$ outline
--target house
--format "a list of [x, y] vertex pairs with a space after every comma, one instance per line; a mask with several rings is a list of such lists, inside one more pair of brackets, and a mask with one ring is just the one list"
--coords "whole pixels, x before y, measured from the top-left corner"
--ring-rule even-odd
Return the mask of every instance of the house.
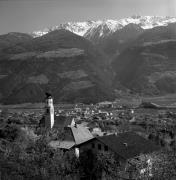
[[[75, 123], [74, 117], [73, 116], [69, 116], [59, 115], [54, 114], [54, 123], [52, 127], [52, 128], [57, 129], [55, 128], [62, 130], [64, 129], [62, 128], [69, 126], [73, 126]], [[40, 126], [43, 127], [47, 127], [51, 128], [50, 127], [47, 122], [50, 121], [50, 116], [48, 115], [44, 115], [40, 121]]]
[[126, 132], [124, 133], [116, 134], [98, 137], [94, 137], [94, 138], [80, 144], [76, 147], [79, 148], [80, 154], [85, 151], [90, 150], [94, 152], [94, 153], [103, 152], [101, 151], [106, 152], [115, 153], [118, 158], [120, 162], [124, 164], [129, 159], [137, 157], [141, 155], [142, 154], [148, 154], [159, 150], [160, 148], [153, 143], [149, 141], [135, 133], [131, 132]]
[[109, 101], [106, 101], [98, 103], [98, 106], [101, 107], [109, 107], [107, 108], [113, 107], [113, 103]]
[[72, 149], [75, 149], [77, 157], [78, 155], [79, 157], [79, 149], [75, 147], [78, 145], [88, 141], [92, 139], [93, 137], [93, 136], [88, 129], [80, 125], [76, 125], [74, 126], [64, 127], [63, 134], [62, 138], [58, 140], [54, 140], [49, 143], [50, 146], [56, 149], [57, 148], [64, 150], [64, 151]]
[[[113, 154], [115, 159], [118, 163], [119, 165], [119, 169], [120, 177], [123, 179], [135, 179], [136, 171], [136, 170], [140, 173], [147, 171], [148, 167], [151, 171], [151, 154], [159, 150], [160, 148], [148, 140], [147, 140], [140, 136], [132, 132], [125, 132], [127, 133], [114, 134], [98, 137], [94, 137], [94, 138], [80, 144], [76, 146], [79, 151], [79, 155], [80, 159], [84, 159], [85, 156], [91, 157], [96, 159], [96, 154], [103, 152], [106, 159], [106, 154]], [[137, 161], [141, 159], [143, 156], [147, 157], [145, 160], [146, 164], [148, 164], [147, 166], [142, 168], [143, 169], [132, 169], [136, 167], [134, 166], [136, 165], [130, 163], [137, 159]], [[104, 174], [106, 174], [104, 170], [105, 169], [103, 169], [99, 171], [97, 175], [99, 179], [104, 179]], [[91, 166], [86, 168], [90, 168], [95, 164], [91, 164], [92, 160], [89, 161], [91, 162], [87, 162]], [[100, 154], [102, 159], [103, 158], [102, 154]], [[151, 172], [150, 175], [152, 175]]]

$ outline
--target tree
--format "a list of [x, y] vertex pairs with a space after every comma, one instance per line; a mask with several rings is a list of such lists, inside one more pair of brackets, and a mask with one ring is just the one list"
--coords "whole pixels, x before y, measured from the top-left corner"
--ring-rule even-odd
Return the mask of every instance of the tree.
[[131, 159], [129, 162], [126, 170], [128, 171], [129, 173], [132, 168], [132, 172], [131, 172], [135, 178], [135, 179], [148, 180], [170, 180], [176, 178], [176, 170], [175, 172], [176, 166], [176, 157], [173, 151], [169, 151], [163, 150], [165, 151], [161, 151], [146, 155], [144, 155], [144, 154], [136, 158]]
[[44, 136], [40, 136], [40, 138], [35, 141], [30, 141], [27, 146], [22, 146], [20, 142], [16, 141], [10, 142], [6, 144], [4, 151], [1, 151], [0, 166], [0, 170], [2, 179], [7, 180], [25, 180], [32, 179], [37, 180], [54, 179], [52, 180], [59, 179], [63, 179], [67, 177], [72, 177], [70, 176], [78, 173], [78, 169], [79, 165], [78, 159], [74, 156], [72, 152], [63, 153], [62, 151], [55, 149], [51, 148], [48, 144], [48, 139]]
[[120, 169], [119, 164], [114, 154], [110, 153], [101, 152], [97, 153], [95, 153], [91, 150], [88, 150], [86, 151], [80, 155], [80, 176], [84, 179], [88, 179], [92, 180], [97, 179], [103, 177], [107, 179], [115, 179], [120, 176], [119, 175]]

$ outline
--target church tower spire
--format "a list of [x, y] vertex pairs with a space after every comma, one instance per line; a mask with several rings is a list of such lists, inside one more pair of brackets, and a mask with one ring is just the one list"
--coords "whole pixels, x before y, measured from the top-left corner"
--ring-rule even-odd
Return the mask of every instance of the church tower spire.
[[51, 95], [52, 94], [46, 93], [45, 106], [45, 111], [46, 117], [49, 117], [45, 119], [45, 126], [52, 129], [54, 125], [54, 112], [53, 99]]

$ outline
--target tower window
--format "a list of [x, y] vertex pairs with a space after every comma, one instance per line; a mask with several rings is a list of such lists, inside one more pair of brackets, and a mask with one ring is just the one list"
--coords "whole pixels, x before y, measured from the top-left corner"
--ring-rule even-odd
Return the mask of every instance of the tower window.
[[104, 147], [104, 151], [108, 151], [108, 146], [105, 145]]
[[98, 150], [101, 150], [101, 144], [98, 144]]

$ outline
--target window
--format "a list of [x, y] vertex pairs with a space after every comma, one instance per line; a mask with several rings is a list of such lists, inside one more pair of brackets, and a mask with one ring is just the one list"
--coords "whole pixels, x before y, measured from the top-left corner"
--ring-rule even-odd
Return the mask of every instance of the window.
[[92, 148], [95, 148], [95, 144], [93, 142], [92, 144]]
[[101, 144], [98, 144], [98, 150], [101, 150]]
[[105, 145], [104, 147], [104, 151], [108, 151], [108, 146]]

